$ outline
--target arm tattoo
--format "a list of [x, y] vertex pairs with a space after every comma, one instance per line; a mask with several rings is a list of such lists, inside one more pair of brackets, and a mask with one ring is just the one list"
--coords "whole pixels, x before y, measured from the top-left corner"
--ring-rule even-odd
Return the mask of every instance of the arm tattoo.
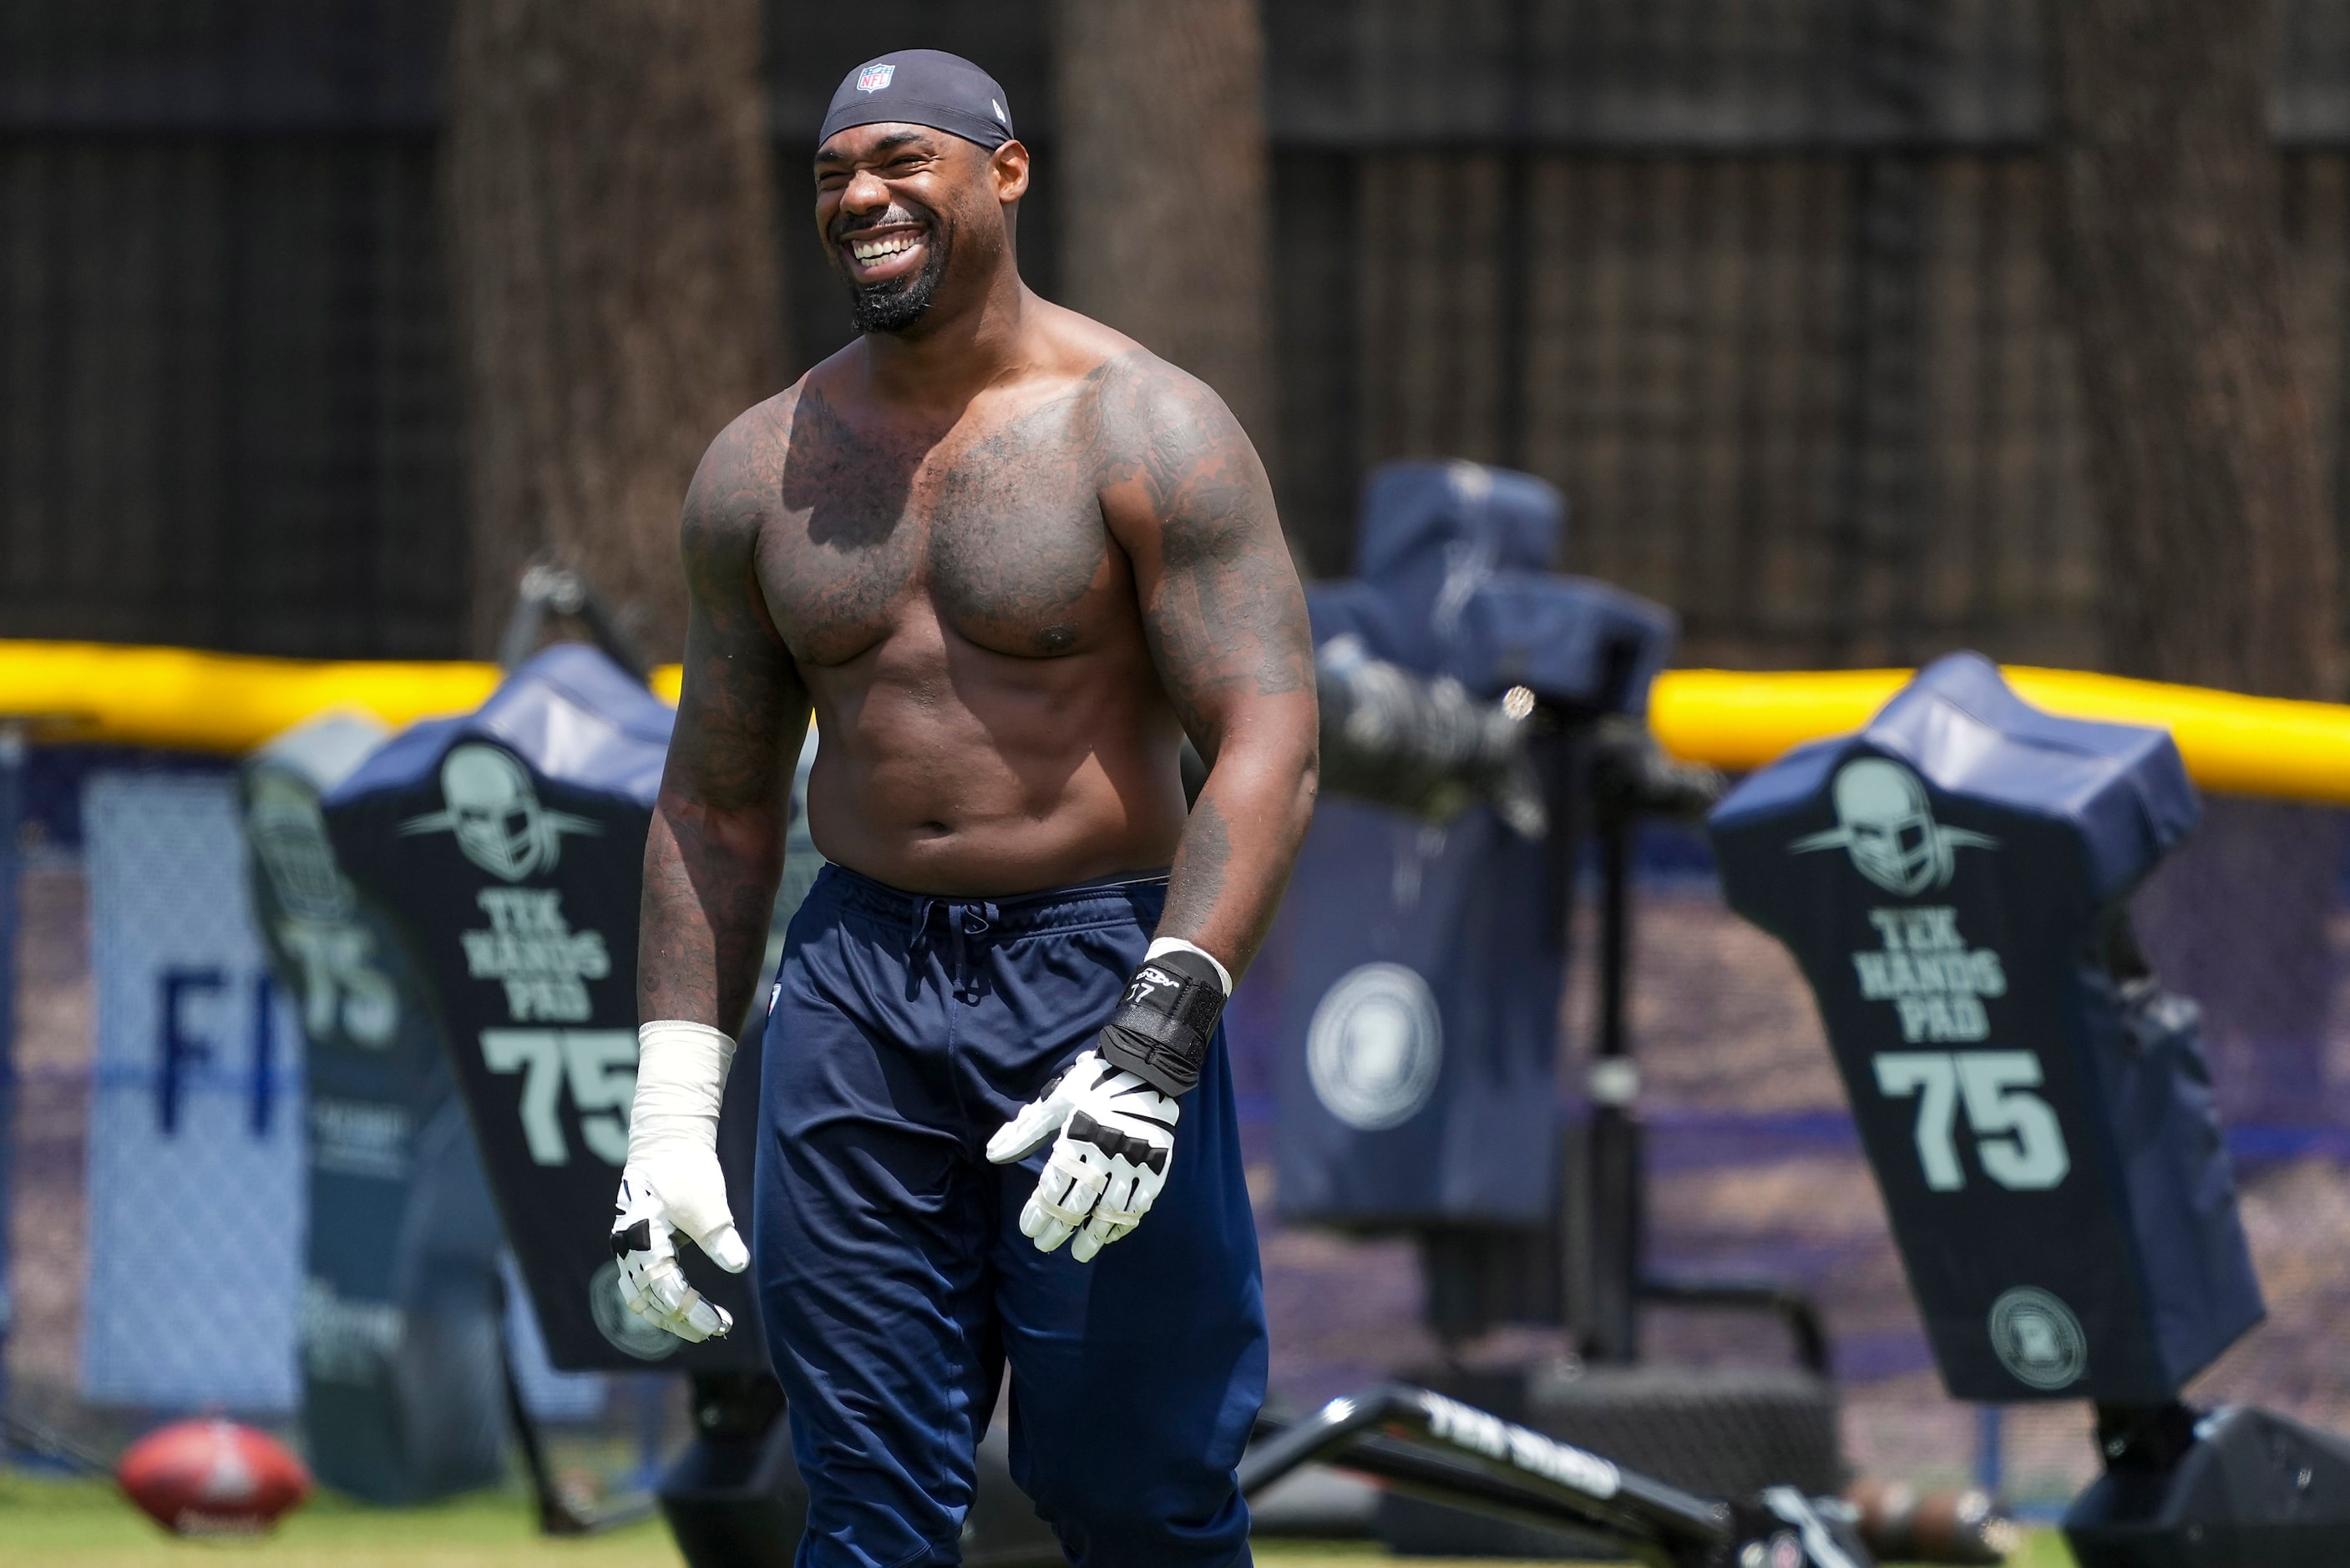
[[642, 1019], [686, 1019], [733, 1033], [748, 1011], [781, 867], [783, 826], [793, 766], [810, 706], [797, 670], [768, 621], [754, 567], [760, 526], [775, 491], [770, 410], [745, 414], [712, 445], [688, 494], [681, 535], [691, 602], [683, 691], [647, 846], [640, 923], [639, 1002]]
[[1132, 561], [1149, 646], [1175, 713], [1211, 771], [1177, 855], [1170, 899], [1159, 933], [1200, 941], [1237, 973], [1253, 953], [1269, 926], [1310, 816], [1317, 763], [1311, 635], [1302, 591], [1279, 526], [1264, 471], [1247, 438], [1219, 399], [1202, 384], [1144, 353], [1106, 366], [1099, 394], [1105, 516]]
[[1189, 819], [1174, 861], [1169, 897], [1159, 929], [1160, 934], [1176, 935], [1202, 929], [1224, 894], [1227, 868], [1232, 854], [1230, 834], [1218, 804], [1203, 797]]
[[1311, 649], [1301, 589], [1274, 514], [1270, 487], [1256, 454], [1230, 414], [1208, 389], [1193, 382], [1152, 400], [1139, 471], [1151, 513], [1159, 522], [1160, 569], [1157, 603], [1146, 603], [1146, 619], [1162, 676], [1188, 733], [1211, 763], [1232, 701], [1250, 693], [1270, 696], [1311, 689]]

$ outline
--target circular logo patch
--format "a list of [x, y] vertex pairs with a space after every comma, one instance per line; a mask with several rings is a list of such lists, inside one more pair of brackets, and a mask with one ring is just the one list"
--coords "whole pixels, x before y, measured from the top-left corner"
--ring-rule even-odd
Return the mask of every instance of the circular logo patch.
[[607, 1261], [592, 1276], [588, 1290], [591, 1313], [595, 1324], [608, 1342], [624, 1353], [639, 1360], [659, 1361], [672, 1355], [684, 1342], [628, 1310], [620, 1294], [618, 1260]]
[[2086, 1341], [2082, 1326], [2070, 1308], [2051, 1292], [2022, 1285], [2006, 1291], [1994, 1302], [1987, 1321], [1991, 1342], [2001, 1364], [2019, 1381], [2041, 1390], [2060, 1390], [2078, 1381], [2086, 1372]]
[[1335, 1117], [1359, 1130], [1377, 1131], [1399, 1126], [1421, 1111], [1433, 1093], [1442, 1056], [1442, 1025], [1436, 1002], [1423, 979], [1405, 965], [1381, 962], [1360, 966], [1341, 978], [1324, 996], [1312, 1017], [1307, 1038], [1307, 1071], [1317, 1097]]

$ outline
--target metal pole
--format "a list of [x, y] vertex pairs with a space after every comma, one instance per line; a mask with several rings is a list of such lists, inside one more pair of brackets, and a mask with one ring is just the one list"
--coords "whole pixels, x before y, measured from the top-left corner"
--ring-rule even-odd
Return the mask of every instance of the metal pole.
[[1602, 876], [1598, 961], [1599, 1018], [1589, 1085], [1593, 1106], [1589, 1131], [1590, 1319], [1583, 1324], [1581, 1351], [1587, 1361], [1624, 1363], [1638, 1357], [1637, 1291], [1640, 1274], [1641, 1183], [1640, 1130], [1634, 1112], [1638, 1083], [1627, 1027], [1632, 826], [1629, 811], [1614, 805], [1602, 809], [1598, 836]]
[[1257, 1496], [1301, 1465], [1318, 1459], [1368, 1474], [1408, 1494], [1500, 1517], [1548, 1525], [1569, 1523], [1603, 1531], [1638, 1555], [1643, 1545], [1663, 1546], [1675, 1560], [1723, 1561], [1719, 1550], [1733, 1542], [1733, 1513], [1724, 1501], [1694, 1494], [1426, 1389], [1396, 1383], [1330, 1401], [1310, 1416], [1258, 1441], [1241, 1460], [1236, 1478], [1243, 1496]]
[[1977, 1486], [1994, 1498], [2001, 1495], [2003, 1478], [2003, 1408], [1999, 1405], [1984, 1404], [1977, 1407], [1974, 1477]]

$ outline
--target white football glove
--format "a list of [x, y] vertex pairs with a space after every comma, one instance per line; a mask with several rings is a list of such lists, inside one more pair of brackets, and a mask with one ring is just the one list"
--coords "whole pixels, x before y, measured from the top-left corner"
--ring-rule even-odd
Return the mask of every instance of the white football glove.
[[731, 1215], [715, 1147], [721, 1102], [735, 1042], [716, 1029], [675, 1020], [647, 1023], [639, 1029], [639, 1056], [628, 1150], [610, 1238], [626, 1308], [681, 1339], [696, 1343], [729, 1333], [732, 1316], [689, 1285], [676, 1259], [673, 1231], [681, 1231], [723, 1270], [741, 1273], [750, 1258]]
[[1113, 1066], [1089, 1049], [989, 1140], [986, 1158], [998, 1164], [1016, 1163], [1058, 1134], [1043, 1174], [1021, 1214], [1021, 1231], [1047, 1253], [1075, 1235], [1072, 1255], [1081, 1263], [1135, 1228], [1166, 1184], [1180, 1108], [1177, 1102], [1130, 1072]]

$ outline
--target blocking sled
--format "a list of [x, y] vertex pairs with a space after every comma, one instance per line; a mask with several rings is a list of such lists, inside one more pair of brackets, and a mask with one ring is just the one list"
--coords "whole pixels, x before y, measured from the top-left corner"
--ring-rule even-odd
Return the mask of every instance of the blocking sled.
[[[397, 932], [435, 1012], [497, 1206], [556, 1366], [569, 1370], [764, 1374], [767, 1362], [746, 1280], [718, 1270], [689, 1245], [680, 1251], [689, 1279], [735, 1318], [730, 1337], [690, 1345], [625, 1312], [607, 1234], [626, 1147], [636, 1067], [636, 937], [643, 847], [674, 714], [599, 651], [558, 644], [521, 666], [474, 714], [418, 724], [385, 744], [325, 798], [337, 859], [367, 906]], [[719, 1147], [731, 1203], [748, 1213], [758, 1054], [743, 1052], [730, 1076]]]
[[1809, 981], [1945, 1385], [1955, 1397], [2002, 1403], [2085, 1397], [2095, 1404], [2105, 1475], [2074, 1506], [2066, 1532], [2084, 1564], [2312, 1564], [2350, 1562], [2350, 1447], [2260, 1410], [2196, 1413], [2178, 1401], [2180, 1389], [2263, 1316], [2193, 1002], [2161, 991], [2129, 931], [2127, 896], [2195, 824], [2199, 803], [2166, 732], [2055, 717], [2024, 704], [1982, 658], [1960, 653], [1931, 665], [1857, 733], [1802, 747], [1749, 779], [1715, 809], [1710, 826], [1729, 903], [1786, 944]]

